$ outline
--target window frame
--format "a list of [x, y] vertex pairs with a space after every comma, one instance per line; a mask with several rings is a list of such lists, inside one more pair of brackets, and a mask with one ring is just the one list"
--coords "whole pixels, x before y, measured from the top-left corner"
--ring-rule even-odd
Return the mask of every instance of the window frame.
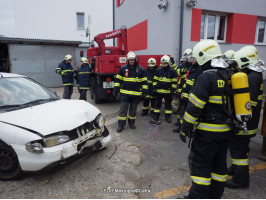
[[[264, 18], [258, 18], [257, 20], [256, 27], [256, 31], [255, 40], [254, 44], [259, 45], [266, 45], [266, 19]], [[262, 42], [258, 42], [259, 30], [259, 21], [264, 21], [265, 22], [265, 26], [263, 27], [265, 27], [264, 32], [264, 41]]]
[[[204, 30], [203, 38], [200, 38], [200, 40], [207, 39], [208, 29], [208, 16], [210, 15], [214, 15], [215, 17], [215, 25], [214, 36], [214, 40], [218, 42], [219, 43], [226, 43], [227, 24], [228, 19], [228, 15], [226, 14], [214, 12], [202, 12], [201, 18], [203, 14], [204, 16], [205, 14], [204, 25], [203, 31]], [[225, 21], [224, 36], [224, 40], [219, 40], [217, 39], [218, 33], [218, 24], [220, 17], [225, 17]]]
[[[77, 28], [77, 30], [85, 30], [85, 12], [76, 12]], [[78, 15], [83, 15], [84, 24], [83, 25], [84, 27], [83, 28], [79, 28], [78, 26], [79, 24], [78, 19]]]

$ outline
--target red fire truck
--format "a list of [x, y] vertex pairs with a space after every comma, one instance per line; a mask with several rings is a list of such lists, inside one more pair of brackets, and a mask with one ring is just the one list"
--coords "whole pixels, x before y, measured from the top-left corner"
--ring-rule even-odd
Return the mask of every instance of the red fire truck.
[[[102, 100], [114, 100], [112, 93], [114, 85], [115, 76], [118, 72], [119, 68], [123, 65], [127, 64], [126, 56], [128, 52], [127, 39], [127, 28], [122, 28], [120, 29], [104, 33], [97, 35], [94, 39], [97, 43], [99, 47], [91, 47], [88, 49], [87, 56], [90, 63], [93, 58], [95, 59], [95, 64], [91, 78], [91, 92], [90, 94], [95, 103], [99, 103]], [[152, 57], [155, 58], [157, 63], [160, 63], [160, 58], [164, 55], [138, 55], [137, 58], [139, 63], [144, 69], [148, 67], [147, 63], [148, 59]], [[119, 38], [122, 44], [122, 48], [116, 47], [106, 47], [104, 41], [104, 40], [113, 38]]]

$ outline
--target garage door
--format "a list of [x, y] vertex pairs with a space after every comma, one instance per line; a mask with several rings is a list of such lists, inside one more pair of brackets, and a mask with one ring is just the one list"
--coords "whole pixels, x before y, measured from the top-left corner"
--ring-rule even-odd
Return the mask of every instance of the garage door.
[[[59, 46], [34, 45], [33, 45], [25, 45], [9, 44], [9, 53], [11, 64], [11, 73], [22, 74], [30, 77], [47, 87], [57, 87], [62, 86], [61, 76], [55, 73], [55, 71], [58, 65], [63, 59], [66, 54], [71, 54], [75, 59], [75, 47]], [[75, 60], [72, 60], [72, 66], [75, 67]]]

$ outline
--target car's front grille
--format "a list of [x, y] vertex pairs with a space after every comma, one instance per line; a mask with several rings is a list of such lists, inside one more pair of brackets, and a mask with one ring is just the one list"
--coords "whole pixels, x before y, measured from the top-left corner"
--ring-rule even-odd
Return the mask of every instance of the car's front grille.
[[74, 129], [70, 131], [64, 131], [64, 134], [68, 135], [70, 138], [70, 140], [73, 140], [81, 136], [82, 136], [91, 131], [94, 129], [93, 122], [86, 122], [86, 123], [82, 125], [77, 128]]

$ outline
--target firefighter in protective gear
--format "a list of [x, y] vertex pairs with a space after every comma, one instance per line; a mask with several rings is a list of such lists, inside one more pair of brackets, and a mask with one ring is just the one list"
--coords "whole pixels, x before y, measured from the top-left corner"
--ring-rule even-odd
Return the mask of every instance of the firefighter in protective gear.
[[196, 82], [193, 87], [189, 97], [189, 101], [184, 115], [184, 119], [181, 126], [180, 139], [184, 142], [186, 142], [186, 136], [193, 138], [189, 155], [190, 173], [192, 181], [192, 185], [189, 191], [187, 198], [205, 199], [220, 198], [223, 194], [227, 174], [226, 157], [228, 145], [232, 134], [231, 129], [226, 122], [228, 118], [226, 109], [228, 101], [223, 101], [223, 99], [229, 97], [224, 94], [225, 85], [229, 82], [224, 78], [227, 71], [228, 66], [222, 58], [221, 50], [217, 42], [213, 40], [202, 40], [195, 45], [193, 49], [193, 55], [196, 59], [198, 64], [202, 67], [203, 73], [198, 77]]
[[144, 98], [147, 94], [147, 90], [148, 88], [147, 83], [147, 79], [145, 75], [144, 69], [137, 63], [137, 58], [135, 52], [129, 52], [127, 55], [128, 64], [121, 67], [116, 77], [113, 92], [115, 98], [120, 91], [120, 109], [118, 119], [118, 125], [117, 132], [121, 132], [126, 124], [126, 120], [128, 119], [128, 123], [131, 129], [136, 129], [135, 125], [137, 106], [140, 100], [141, 95], [143, 94]]
[[176, 89], [177, 80], [177, 76], [176, 71], [172, 68], [170, 66], [170, 60], [169, 56], [165, 55], [161, 58], [161, 66], [156, 72], [153, 79], [153, 94], [156, 94], [155, 101], [154, 111], [153, 120], [158, 121], [159, 119], [162, 100], [163, 98], [165, 101], [165, 116], [167, 123], [171, 123], [172, 105], [172, 98]]
[[153, 79], [153, 78], [157, 69], [156, 64], [156, 60], [154, 58], [150, 58], [148, 61], [148, 66], [150, 66], [146, 69], [145, 70], [145, 75], [147, 78], [148, 88], [146, 97], [143, 99], [143, 103], [142, 114], [140, 115], [144, 116], [148, 114], [149, 109], [149, 105], [151, 102], [151, 113], [152, 115], [154, 110], [155, 96], [154, 97], [152, 93], [153, 85], [152, 83]]
[[226, 187], [234, 189], [239, 188], [249, 188], [249, 168], [248, 159], [250, 138], [254, 137], [256, 134], [260, 117], [260, 112], [262, 104], [263, 84], [263, 78], [262, 73], [265, 69], [259, 61], [257, 54], [257, 50], [250, 46], [246, 46], [248, 47], [243, 48], [235, 53], [231, 61], [235, 62], [236, 67], [241, 71], [247, 74], [250, 91], [251, 104], [252, 108], [252, 118], [247, 123], [248, 134], [243, 132], [244, 131], [240, 131], [235, 135], [234, 135], [230, 141], [229, 148], [232, 160], [232, 164], [228, 170], [228, 174], [232, 175], [232, 179], [226, 181]]
[[183, 118], [187, 105], [189, 99], [189, 95], [192, 88], [199, 75], [202, 74], [202, 70], [200, 66], [198, 64], [195, 57], [191, 56], [189, 60], [191, 64], [191, 65], [188, 69], [185, 85], [184, 83], [181, 93], [182, 101], [183, 101], [181, 109], [180, 109], [178, 114], [179, 116], [177, 120], [177, 126], [174, 130], [173, 128], [173, 132], [179, 133], [181, 124], [183, 122]]
[[186, 81], [186, 77], [188, 69], [189, 68], [191, 64], [189, 60], [192, 55], [192, 49], [189, 48], [185, 50], [181, 59], [182, 64], [180, 66], [176, 71], [178, 76], [177, 95], [178, 94], [179, 103], [177, 111], [178, 116], [177, 123], [175, 123], [176, 126], [180, 126], [181, 113], [181, 109], [183, 104], [183, 98], [181, 98], [181, 95], [182, 89]]
[[64, 88], [63, 99], [71, 99], [71, 96], [73, 92], [74, 78], [73, 80], [74, 75], [74, 71], [72, 65], [71, 66], [72, 56], [70, 55], [66, 55], [64, 59], [65, 60], [58, 64], [60, 65], [56, 68], [56, 73], [61, 75]]
[[79, 92], [80, 94], [80, 100], [87, 100], [86, 98], [87, 90], [90, 90], [91, 88], [90, 79], [91, 75], [91, 71], [92, 69], [89, 63], [88, 62], [87, 58], [83, 57], [81, 59], [81, 65], [79, 69], [75, 71], [75, 76], [77, 80]]
[[177, 71], [177, 66], [175, 62], [174, 57], [170, 57], [170, 64], [172, 68], [176, 71]]

